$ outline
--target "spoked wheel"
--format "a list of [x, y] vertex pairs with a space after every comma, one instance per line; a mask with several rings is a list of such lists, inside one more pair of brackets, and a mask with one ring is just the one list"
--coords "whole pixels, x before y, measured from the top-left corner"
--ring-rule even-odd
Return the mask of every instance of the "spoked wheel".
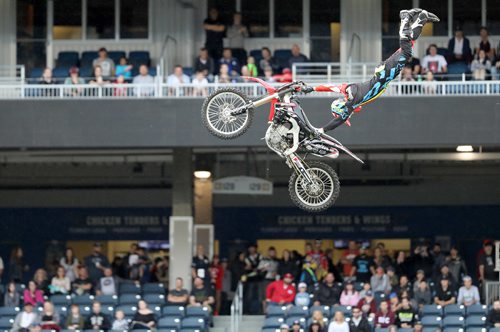
[[307, 184], [303, 175], [298, 175], [295, 171], [291, 176], [289, 182], [289, 193], [294, 204], [300, 208], [309, 212], [318, 212], [326, 210], [334, 204], [340, 192], [340, 183], [337, 174], [331, 167], [324, 163], [314, 161], [309, 163], [309, 167], [307, 171], [313, 182], [312, 184]]
[[232, 139], [241, 136], [251, 125], [253, 118], [253, 108], [247, 109], [243, 113], [235, 115], [231, 114], [232, 111], [248, 104], [249, 100], [247, 96], [238, 90], [229, 88], [224, 88], [216, 91], [205, 99], [201, 112], [203, 123], [210, 133], [222, 139]]

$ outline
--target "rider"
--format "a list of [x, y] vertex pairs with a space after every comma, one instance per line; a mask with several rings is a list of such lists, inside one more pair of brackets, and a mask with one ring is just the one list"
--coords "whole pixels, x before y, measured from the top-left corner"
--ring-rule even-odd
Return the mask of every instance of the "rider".
[[344, 96], [333, 101], [331, 108], [334, 119], [322, 128], [317, 129], [321, 133], [334, 129], [345, 122], [350, 127], [349, 119], [353, 112], [359, 112], [362, 105], [372, 101], [383, 93], [390, 81], [397, 77], [409, 59], [412, 55], [412, 47], [416, 39], [420, 36], [423, 26], [428, 22], [438, 22], [439, 18], [435, 15], [419, 8], [415, 8], [410, 10], [402, 10], [400, 13], [401, 22], [399, 34], [400, 34], [400, 48], [390, 57], [376, 68], [374, 76], [368, 81], [359, 83], [335, 85], [329, 84], [312, 87], [307, 87], [302, 89], [303, 92], [308, 93], [313, 91], [322, 92], [335, 92], [343, 94]]

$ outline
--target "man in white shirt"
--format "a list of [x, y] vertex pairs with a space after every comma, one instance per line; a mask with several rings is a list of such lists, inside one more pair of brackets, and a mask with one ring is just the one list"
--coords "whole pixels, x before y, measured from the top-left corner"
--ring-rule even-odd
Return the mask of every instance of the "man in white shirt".
[[181, 65], [176, 65], [174, 69], [174, 70], [173, 74], [169, 75], [167, 79], [167, 83], [168, 85], [172, 85], [185, 84], [190, 83], [190, 78], [186, 75], [183, 73], [183, 69]]
[[428, 71], [430, 71], [434, 74], [445, 73], [447, 72], [447, 62], [442, 55], [437, 54], [437, 47], [434, 43], [429, 46], [429, 55], [426, 55], [422, 60], [421, 67], [422, 65], [422, 71], [424, 74]]
[[38, 325], [38, 315], [33, 311], [33, 307], [31, 303], [26, 303], [24, 306], [24, 310], [17, 315], [14, 322], [13, 326], [10, 332], [18, 332], [39, 331], [40, 329]]
[[[153, 85], [154, 83], [154, 78], [150, 75], [149, 74], [149, 69], [147, 65], [143, 64], [139, 67], [139, 75], [135, 76], [132, 83], [138, 85], [144, 84], [145, 85]], [[152, 87], [148, 87], [134, 88], [134, 93], [135, 95], [146, 96], [152, 96], [154, 92], [154, 87], [150, 86]]]
[[468, 306], [480, 303], [480, 298], [478, 289], [476, 286], [472, 285], [472, 280], [470, 276], [464, 276], [463, 279], [464, 286], [460, 287], [458, 295], [458, 299], [457, 304], [461, 305]]

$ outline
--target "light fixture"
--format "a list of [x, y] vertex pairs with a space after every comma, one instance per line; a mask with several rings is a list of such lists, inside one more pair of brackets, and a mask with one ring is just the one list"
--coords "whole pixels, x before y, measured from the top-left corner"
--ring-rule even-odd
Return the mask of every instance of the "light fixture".
[[457, 145], [456, 151], [459, 152], [472, 152], [474, 151], [472, 146], [470, 145], [459, 145], [458, 147]]
[[199, 171], [195, 171], [194, 174], [195, 178], [202, 179], [207, 179], [211, 177], [211, 172], [209, 171], [197, 170]]

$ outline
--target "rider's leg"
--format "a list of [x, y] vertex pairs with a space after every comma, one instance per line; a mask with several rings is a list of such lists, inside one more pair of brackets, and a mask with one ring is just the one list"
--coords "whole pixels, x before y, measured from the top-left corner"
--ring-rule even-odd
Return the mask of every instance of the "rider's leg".
[[425, 10], [422, 10], [411, 25], [411, 29], [412, 31], [411, 36], [412, 40], [417, 40], [420, 35], [422, 31], [424, 25], [428, 22], [438, 22], [440, 21], [438, 17], [436, 15]]

